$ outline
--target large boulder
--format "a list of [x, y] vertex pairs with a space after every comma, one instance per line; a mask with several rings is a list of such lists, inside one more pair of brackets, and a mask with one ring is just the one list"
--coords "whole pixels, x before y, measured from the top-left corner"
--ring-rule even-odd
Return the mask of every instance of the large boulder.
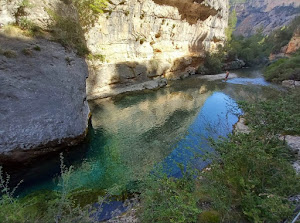
[[88, 124], [89, 108], [86, 99], [86, 79], [88, 76], [88, 70], [84, 59], [79, 57], [71, 51], [68, 51], [59, 44], [43, 39], [34, 39], [22, 36], [21, 31], [16, 30], [12, 36], [0, 31], [0, 124], [0, 160], [7, 156], [14, 157], [14, 154], [19, 154], [17, 158], [24, 159], [39, 153], [38, 151], [46, 152], [51, 151], [55, 148], [77, 144], [85, 137]]
[[229, 63], [224, 64], [223, 69], [224, 70], [233, 70], [240, 69], [246, 65], [246, 64], [243, 60], [237, 59], [236, 60], [228, 62]]

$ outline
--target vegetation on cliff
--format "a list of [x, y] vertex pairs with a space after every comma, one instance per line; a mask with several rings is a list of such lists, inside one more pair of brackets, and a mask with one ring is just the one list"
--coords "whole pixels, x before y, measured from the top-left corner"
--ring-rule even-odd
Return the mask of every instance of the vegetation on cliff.
[[[232, 59], [237, 58], [244, 60], [248, 66], [259, 65], [257, 64], [265, 63], [270, 54], [274, 54], [279, 53], [282, 47], [287, 45], [291, 39], [300, 21], [300, 17], [298, 17], [292, 21], [289, 26], [276, 30], [267, 36], [263, 35], [262, 29], [258, 30], [255, 35], [249, 36], [251, 37], [235, 36], [233, 35], [229, 37], [224, 49], [228, 55], [228, 59]], [[234, 21], [234, 17], [237, 17], [233, 10], [230, 16], [230, 20]]]
[[300, 80], [300, 51], [299, 51], [291, 57], [289, 58], [284, 58], [280, 59], [273, 63], [269, 66], [264, 69], [264, 75], [267, 81], [280, 82], [284, 80]]
[[[282, 48], [288, 44], [298, 26], [300, 21], [300, 17], [295, 18], [290, 24], [290, 25], [274, 31], [266, 37], [263, 33], [261, 28], [256, 34], [249, 37], [235, 36], [232, 33], [234, 30], [236, 23], [236, 15], [234, 9], [229, 18], [229, 26], [226, 32], [227, 36], [227, 41], [223, 47], [220, 46], [216, 53], [207, 53], [205, 57], [203, 66], [199, 66], [198, 73], [203, 74], [213, 74], [220, 73], [224, 67], [224, 64], [239, 59], [243, 60], [246, 64], [248, 66], [266, 65], [269, 61], [270, 54], [276, 54], [281, 53]], [[267, 80], [276, 82], [288, 79], [295, 80], [300, 80], [300, 75], [299, 60], [300, 56], [299, 52], [289, 58], [284, 58], [279, 60], [270, 66], [266, 68], [264, 74]]]
[[[67, 7], [75, 9], [78, 15], [78, 20], [71, 16], [56, 12], [60, 10], [49, 8], [45, 9], [53, 21], [50, 24], [50, 28], [53, 39], [58, 42], [62, 44], [64, 47], [69, 48], [76, 50], [77, 54], [81, 56], [88, 55], [89, 51], [87, 48], [84, 36], [86, 29], [93, 25], [96, 21], [100, 14], [102, 14], [107, 6], [108, 2], [107, 0], [76, 0], [72, 1], [68, 0], [61, 0]], [[34, 5], [28, 0], [23, 0], [19, 6], [18, 11], [15, 16], [17, 21], [16, 25], [25, 30], [27, 35], [37, 37], [44, 36], [44, 33], [40, 27], [33, 22], [27, 19], [26, 14], [27, 16], [26, 10], [30, 9]]]

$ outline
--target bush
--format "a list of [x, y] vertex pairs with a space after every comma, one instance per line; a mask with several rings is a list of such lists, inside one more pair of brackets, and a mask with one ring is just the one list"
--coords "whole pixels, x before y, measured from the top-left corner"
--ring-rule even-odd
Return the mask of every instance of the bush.
[[264, 75], [267, 81], [280, 82], [284, 80], [300, 80], [300, 51], [294, 55], [290, 58], [284, 58], [280, 59], [273, 63], [269, 66], [264, 69]]
[[64, 47], [71, 48], [76, 50], [78, 55], [83, 56], [84, 56], [89, 53], [88, 49], [85, 42], [84, 35], [83, 31], [79, 23], [70, 18], [67, 18], [60, 16], [54, 12], [50, 10], [48, 10], [48, 14], [52, 17], [55, 22], [55, 23], [52, 28], [54, 37], [57, 42], [61, 43]]
[[[271, 53], [279, 53], [282, 47], [288, 44], [291, 39], [293, 34], [297, 28], [300, 21], [300, 16], [295, 19], [295, 20], [291, 22], [289, 26], [285, 27], [275, 30], [267, 36], [262, 33], [262, 29], [258, 30], [256, 34], [249, 37], [237, 36], [233, 36], [233, 34], [230, 38], [226, 37], [228, 42], [225, 45], [225, 50], [227, 53], [227, 60], [232, 60], [235, 58], [241, 59], [246, 62], [246, 66], [253, 66], [257, 65], [264, 64]], [[233, 28], [230, 29], [233, 30]]]
[[[102, 14], [107, 5], [107, 0], [74, 0], [73, 3], [76, 8], [79, 15], [79, 21], [75, 21], [74, 19], [67, 17], [61, 16], [53, 11], [48, 9], [48, 13], [52, 18], [55, 22], [52, 28], [55, 40], [62, 44], [63, 46], [75, 49], [78, 55], [83, 56], [88, 55], [89, 51], [86, 45], [84, 34], [85, 30], [90, 26], [94, 25], [95, 22], [100, 14]], [[69, 2], [65, 2], [65, 4], [70, 4]]]
[[8, 58], [16, 58], [17, 57], [17, 53], [13, 50], [2, 50], [0, 53], [1, 54]]
[[[63, 159], [61, 154], [61, 176], [59, 185], [61, 189], [58, 191], [41, 191], [30, 194], [22, 198], [14, 197], [14, 193], [18, 186], [18, 185], [11, 191], [8, 186], [9, 184], [9, 176], [4, 178], [1, 167], [0, 168], [0, 189], [1, 193], [0, 202], [0, 222], [16, 222], [20, 223], [31, 222], [43, 222], [47, 223], [58, 222], [62, 222], [66, 223], [73, 222], [93, 222], [97, 221], [93, 217], [95, 212], [100, 212], [101, 210], [93, 208], [92, 205], [79, 206], [74, 198], [76, 194], [80, 193], [80, 191], [75, 191], [70, 183], [70, 178], [72, 175], [73, 167], [67, 168], [63, 163]], [[98, 197], [98, 202], [101, 204], [104, 200]]]
[[103, 13], [105, 8], [107, 7], [108, 1], [109, 0], [73, 0], [74, 4], [77, 9], [79, 16], [80, 23], [83, 28], [84, 29], [85, 29], [90, 26], [93, 26], [99, 15]]
[[289, 152], [278, 139], [264, 139], [259, 133], [252, 133], [249, 135], [233, 135], [223, 141], [213, 143], [214, 147], [219, 156], [211, 165], [211, 170], [203, 173], [203, 181], [201, 190], [209, 196], [213, 208], [222, 214], [223, 221], [228, 222], [236, 222], [246, 218], [251, 222], [280, 222], [288, 217], [292, 214], [291, 204], [286, 200], [289, 196], [297, 194], [300, 189], [300, 178], [296, 174], [286, 157], [289, 157]]
[[249, 121], [249, 125], [253, 130], [258, 131], [265, 135], [267, 134], [272, 135], [281, 134], [285, 135], [288, 134], [295, 135], [293, 134], [300, 135], [300, 113], [299, 109], [300, 105], [300, 101], [299, 92], [296, 90], [285, 95], [278, 95], [278, 97], [272, 100], [266, 101], [259, 101], [253, 104], [242, 102], [239, 103], [240, 106], [245, 113], [245, 118]]
[[220, 73], [222, 72], [223, 60], [222, 49], [221, 51], [220, 48], [218, 53], [206, 53], [203, 65], [198, 68], [198, 73], [203, 74], [207, 74], [211, 75], [215, 74]]
[[194, 196], [195, 188], [194, 179], [190, 176], [186, 175], [182, 178], [178, 179], [174, 178], [169, 178], [165, 176], [156, 177], [152, 176], [145, 182], [145, 188], [141, 196], [141, 205], [142, 203], [141, 218], [142, 222], [154, 222], [161, 223], [174, 222], [178, 223], [183, 222], [196, 222], [197, 216], [201, 212], [197, 205], [197, 198], [198, 197]]

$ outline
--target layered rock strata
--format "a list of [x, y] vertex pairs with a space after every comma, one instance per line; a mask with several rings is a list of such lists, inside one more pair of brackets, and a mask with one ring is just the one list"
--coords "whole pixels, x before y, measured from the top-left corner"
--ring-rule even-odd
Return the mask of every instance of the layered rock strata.
[[[91, 53], [88, 60], [90, 76], [87, 82], [87, 92], [89, 98], [106, 97], [129, 91], [160, 87], [165, 85], [165, 79], [175, 79], [194, 73], [195, 68], [201, 63], [204, 51], [214, 51], [218, 45], [223, 43], [225, 39], [224, 31], [227, 26], [228, 14], [228, 1], [218, 0], [189, 0], [185, 1], [175, 0], [111, 0], [104, 12], [94, 23], [84, 27], [86, 44]], [[30, 0], [30, 7], [22, 9], [24, 13], [19, 15], [21, 1], [15, 0], [5, 5], [0, 11], [0, 15], [6, 15], [6, 21], [17, 21], [25, 18], [43, 28], [51, 31], [54, 25], [49, 11], [78, 22], [77, 10], [69, 1], [51, 0], [42, 1]]]
[[209, 1], [198, 0], [196, 1], [190, 0], [186, 1], [172, 0], [125, 0], [127, 1], [113, 0], [108, 8], [108, 12], [101, 16], [95, 26], [88, 30], [86, 34], [87, 45], [94, 55], [104, 55], [103, 62], [90, 60], [90, 77], [87, 83], [88, 87], [87, 90], [89, 97], [102, 97], [106, 94], [115, 94], [116, 89], [123, 88], [128, 85], [134, 86], [143, 82], [152, 81], [160, 83], [155, 85], [160, 85], [165, 82], [162, 78], [171, 79], [175, 79], [192, 74], [201, 61], [205, 50], [212, 51], [225, 40], [224, 30], [227, 26], [228, 10], [228, 2], [219, 0]]
[[[205, 51], [212, 51], [225, 41], [224, 31], [227, 26], [228, 14], [228, 2], [221, 0], [188, 0], [183, 2], [179, 0], [110, 0], [108, 6], [102, 15], [96, 18], [93, 23], [83, 25], [80, 19], [78, 10], [69, 0], [45, 0], [41, 1], [33, 0], [26, 1], [18, 0], [0, 0], [0, 34], [1, 42], [0, 69], [1, 85], [0, 92], [1, 106], [0, 152], [7, 155], [13, 151], [21, 151], [19, 157], [24, 157], [24, 151], [38, 149], [46, 151], [51, 148], [59, 146], [76, 144], [85, 134], [89, 111], [86, 98], [92, 99], [111, 96], [129, 91], [158, 88], [167, 85], [166, 79], [175, 79], [195, 73], [195, 69], [201, 62]], [[75, 25], [81, 25], [81, 30], [84, 36], [79, 37], [78, 33], [74, 33], [74, 38], [81, 38], [91, 53], [85, 61], [60, 45], [49, 41], [53, 39], [52, 33], [59, 31], [61, 42], [66, 41], [65, 37], [67, 25], [65, 21], [71, 21]], [[3, 32], [3, 26], [12, 23], [18, 23], [28, 28], [37, 26], [41, 28], [42, 34], [47, 39], [38, 39], [15, 35], [13, 27], [8, 27], [12, 33], [8, 34]], [[89, 76], [86, 87], [85, 80], [89, 72]]]
[[300, 15], [300, 1], [296, 0], [247, 0], [243, 3], [233, 3], [231, 8], [236, 10], [238, 20], [236, 29], [235, 34], [238, 35], [249, 36], [255, 34], [257, 30], [262, 29], [264, 34], [268, 34], [273, 30], [289, 24], [294, 18]]

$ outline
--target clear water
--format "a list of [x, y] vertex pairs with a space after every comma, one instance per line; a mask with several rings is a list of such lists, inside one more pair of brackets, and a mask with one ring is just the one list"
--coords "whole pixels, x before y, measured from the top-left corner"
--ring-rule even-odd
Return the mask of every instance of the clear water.
[[[271, 97], [277, 93], [277, 88], [264, 81], [259, 70], [241, 70], [236, 72], [240, 77], [225, 82], [221, 80], [213, 81], [206, 81], [193, 77], [180, 81], [171, 82], [168, 87], [159, 90], [140, 93], [133, 93], [110, 99], [90, 101], [90, 106], [92, 113], [92, 124], [87, 142], [78, 147], [67, 150], [64, 154], [66, 165], [73, 165], [75, 170], [71, 178], [72, 188], [105, 189], [115, 187], [125, 191], [132, 184], [151, 172], [158, 164], [162, 164], [166, 172], [172, 176], [180, 176], [181, 172], [177, 164], [180, 163], [184, 165], [191, 162], [196, 168], [203, 168], [207, 163], [201, 159], [195, 159], [194, 152], [204, 152], [210, 149], [207, 142], [207, 137], [214, 137], [225, 136], [232, 131], [233, 125], [238, 121], [238, 115], [232, 112], [238, 100], [253, 100]], [[51, 157], [32, 164], [23, 173], [18, 169], [18, 174], [12, 175], [17, 179], [26, 178], [22, 188], [23, 193], [45, 189], [57, 189], [57, 176], [59, 172], [59, 156], [56, 154]], [[234, 112], [241, 113], [238, 109]]]

